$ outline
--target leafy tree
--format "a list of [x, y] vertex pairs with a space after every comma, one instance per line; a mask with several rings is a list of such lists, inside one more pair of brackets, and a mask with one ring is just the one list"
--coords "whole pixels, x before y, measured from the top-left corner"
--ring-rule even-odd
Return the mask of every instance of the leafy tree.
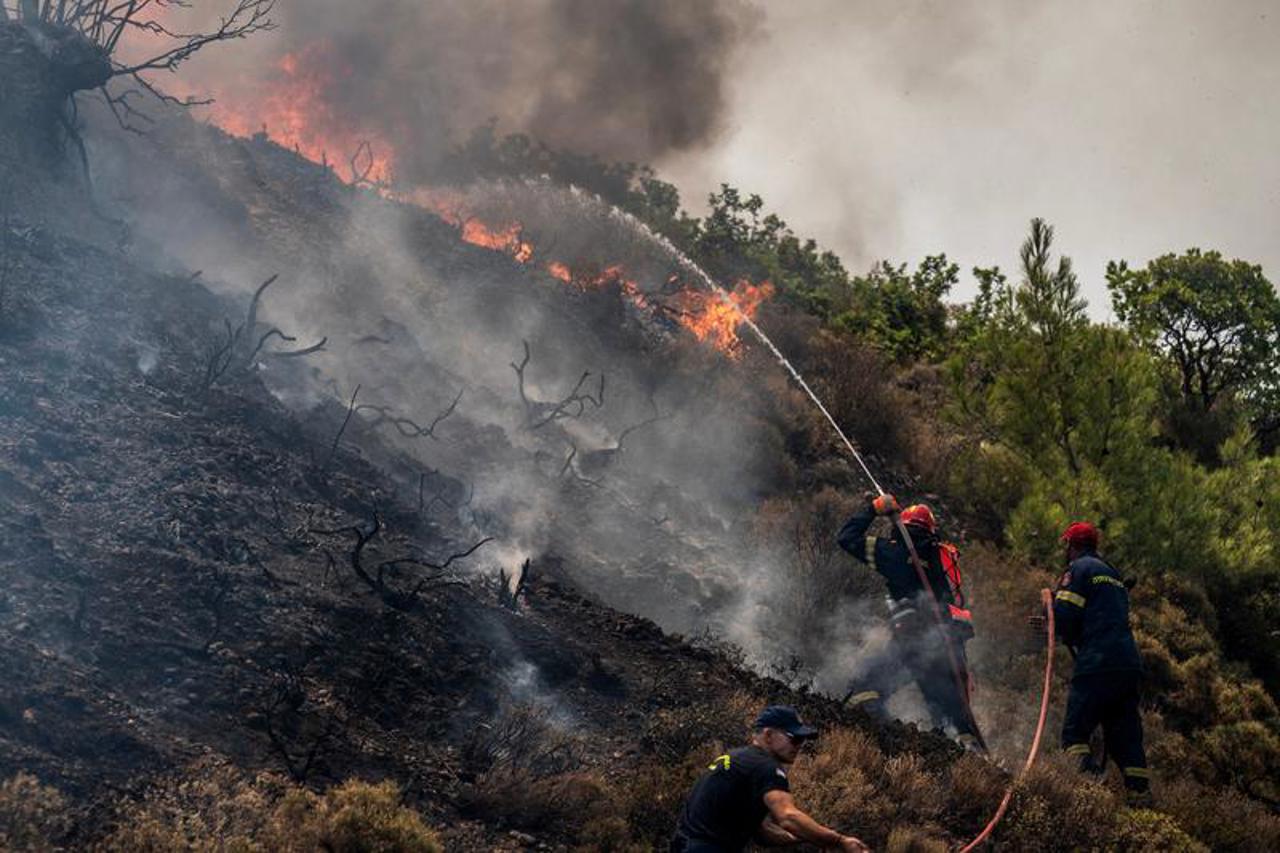
[[941, 357], [948, 335], [948, 311], [943, 299], [958, 280], [959, 267], [942, 254], [927, 257], [909, 274], [906, 263], [896, 266], [886, 261], [879, 262], [867, 275], [855, 278], [851, 283], [853, 298], [850, 307], [831, 320], [836, 327], [853, 331], [882, 349], [900, 363]]
[[1258, 431], [1267, 432], [1280, 427], [1280, 305], [1280, 300], [1259, 266], [1239, 260], [1226, 261], [1218, 252], [1192, 249], [1179, 256], [1167, 254], [1150, 262], [1144, 270], [1131, 270], [1125, 261], [1108, 263], [1107, 278], [1116, 315], [1140, 340], [1165, 356], [1174, 367], [1182, 402], [1188, 409], [1205, 417], [1237, 396], [1246, 403]]
[[1099, 464], [1136, 423], [1145, 407], [1145, 366], [1121, 332], [1090, 325], [1069, 258], [1060, 258], [1055, 267], [1051, 255], [1053, 228], [1036, 218], [1022, 247], [1022, 280], [1012, 286], [998, 269], [974, 270], [980, 281], [979, 299], [956, 322], [964, 332], [949, 363], [959, 419], [986, 439], [1012, 450], [1030, 467], [1048, 476], [1062, 469], [1079, 476], [1088, 464]]

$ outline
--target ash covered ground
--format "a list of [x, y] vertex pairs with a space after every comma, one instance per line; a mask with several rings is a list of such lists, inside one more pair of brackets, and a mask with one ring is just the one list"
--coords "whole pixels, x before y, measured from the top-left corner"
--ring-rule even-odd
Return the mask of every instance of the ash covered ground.
[[[483, 783], [506, 756], [502, 733], [527, 718], [570, 743], [553, 768], [623, 776], [650, 761], [677, 760], [703, 743], [740, 737], [743, 695], [796, 702], [819, 721], [869, 724], [830, 701], [754, 674], [786, 644], [760, 630], [778, 566], [740, 521], [762, 497], [803, 480], [785, 450], [797, 408], [784, 383], [748, 345], [729, 356], [694, 341], [663, 313], [641, 310], [618, 284], [576, 289], [505, 253], [466, 244], [456, 223], [338, 181], [332, 173], [264, 140], [236, 140], [178, 116], [141, 140], [103, 126], [92, 153], [96, 215], [73, 174], [30, 182], [11, 194], [4, 219], [5, 308], [0, 346], [0, 491], [5, 587], [0, 603], [0, 768], [35, 773], [75, 804], [71, 844], [86, 844], [120, 823], [128, 805], [165, 780], [216, 773], [270, 771], [319, 789], [350, 777], [394, 780], [456, 850], [557, 843], [565, 831], [485, 809]], [[619, 239], [616, 221], [566, 235], [561, 248], [582, 266], [610, 240], [657, 300], [670, 273], [647, 246]], [[908, 748], [942, 767], [957, 753], [946, 740], [896, 725], [873, 735], [890, 754]], [[565, 193], [531, 198], [585, 224], [592, 205]], [[493, 204], [531, 206], [527, 189], [486, 191]], [[514, 606], [500, 593], [525, 566], [528, 577]], [[744, 644], [746, 654], [708, 649], [722, 639]], [[700, 648], [662, 630], [705, 636]]]

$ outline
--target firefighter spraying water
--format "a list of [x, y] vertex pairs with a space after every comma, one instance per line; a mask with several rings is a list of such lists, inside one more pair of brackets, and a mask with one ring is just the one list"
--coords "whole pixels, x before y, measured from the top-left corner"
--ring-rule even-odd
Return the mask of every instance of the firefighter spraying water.
[[[892, 537], [866, 536], [876, 518], [899, 510], [894, 496], [867, 496], [867, 507], [845, 523], [837, 538], [842, 548], [881, 574], [886, 580], [888, 617], [892, 635], [887, 646], [872, 660], [866, 672], [851, 685], [845, 701], [862, 707], [876, 717], [886, 717], [885, 703], [896, 690], [910, 680], [917, 684], [936, 727], [952, 731], [967, 749], [981, 750], [981, 736], [969, 710], [971, 679], [963, 644], [973, 636], [970, 614], [965, 605], [956, 546], [939, 538], [936, 521], [930, 507], [921, 503], [902, 510], [899, 517], [927, 574], [928, 588], [921, 586], [900, 531], [894, 528]], [[928, 598], [946, 607], [942, 625], [935, 625], [930, 616]], [[950, 648], [961, 677], [955, 679], [950, 670], [946, 647]]]
[[[874, 556], [869, 560], [865, 544], [861, 558], [879, 568], [882, 552], [886, 567], [894, 564], [899, 585], [906, 565], [915, 573], [915, 593], [907, 592], [905, 585], [898, 587], [930, 614], [932, 628], [919, 630], [933, 633], [932, 653], [916, 664], [928, 677], [934, 699], [929, 703], [935, 714], [950, 721], [967, 745], [983, 753], [987, 750], [969, 701], [970, 683], [962, 646], [970, 633], [954, 547], [936, 540], [936, 524], [928, 507], [915, 505], [901, 512], [895, 499], [884, 491], [855, 446], [811, 387], [759, 326], [737, 306], [730, 294], [671, 242], [628, 213], [593, 197], [612, 216], [661, 246], [680, 265], [735, 312], [821, 412], [873, 488], [875, 495], [869, 500], [870, 516], [857, 522], [862, 530], [854, 535], [848, 523], [841, 535], [841, 544], [857, 555], [856, 540], [864, 535], [876, 515], [889, 515], [896, 533], [889, 540], [874, 539]], [[1029, 771], [1035, 760], [1046, 720], [1052, 677], [1052, 638], [1048, 643], [1038, 723], [1019, 779]], [[989, 838], [1008, 808], [1015, 786], [1011, 784], [992, 818], [980, 834], [962, 849], [962, 853], [973, 850]], [[1047, 589], [1042, 592], [1047, 624], [1053, 625], [1052, 601]], [[941, 689], [935, 685], [947, 683], [946, 674], [950, 676], [949, 686]], [[922, 560], [916, 540], [926, 553]]]

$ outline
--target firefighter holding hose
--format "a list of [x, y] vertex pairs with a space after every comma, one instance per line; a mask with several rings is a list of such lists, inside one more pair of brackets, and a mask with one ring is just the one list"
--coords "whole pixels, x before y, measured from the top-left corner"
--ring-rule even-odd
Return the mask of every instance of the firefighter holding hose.
[[[895, 690], [914, 679], [937, 728], [954, 728], [957, 740], [968, 749], [981, 750], [981, 738], [968, 705], [971, 681], [964, 653], [964, 643], [973, 636], [970, 613], [966, 610], [956, 547], [939, 539], [934, 514], [925, 503], [901, 509], [893, 495], [867, 495], [867, 507], [850, 518], [838, 534], [838, 543], [851, 555], [875, 569], [885, 579], [891, 640], [881, 655], [874, 660], [865, 675], [853, 683], [846, 699], [876, 716], [885, 716], [884, 703]], [[900, 523], [887, 538], [866, 535], [876, 518], [900, 512]], [[902, 535], [905, 529], [931, 587], [925, 590]]]
[[[1080, 769], [1100, 776], [1105, 770], [1105, 756], [1109, 756], [1120, 766], [1130, 798], [1140, 802], [1149, 797], [1149, 773], [1145, 756], [1139, 704], [1141, 660], [1129, 625], [1129, 589], [1118, 571], [1098, 555], [1099, 531], [1089, 522], [1075, 522], [1062, 533], [1067, 568], [1058, 583], [1054, 598], [1055, 633], [1076, 658], [1062, 734], [1062, 749], [1079, 759]], [[1100, 760], [1094, 758], [1090, 746], [1091, 735], [1101, 725], [1106, 755]], [[1037, 615], [1029, 620], [1036, 634], [1046, 631], [1045, 617]]]

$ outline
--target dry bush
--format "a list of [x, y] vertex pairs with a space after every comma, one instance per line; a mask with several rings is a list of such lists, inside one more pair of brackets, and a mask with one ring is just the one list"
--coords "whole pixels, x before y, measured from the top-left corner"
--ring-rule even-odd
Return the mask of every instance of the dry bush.
[[887, 760], [872, 738], [866, 732], [844, 728], [835, 728], [823, 734], [813, 755], [797, 763], [789, 776], [798, 799], [815, 818], [878, 846], [884, 846], [895, 826], [924, 826], [932, 830], [947, 798], [939, 778], [925, 771], [918, 756], [902, 755]]
[[740, 690], [713, 703], [700, 702], [681, 707], [656, 709], [646, 717], [640, 743], [645, 752], [669, 763], [679, 762], [712, 744], [737, 744], [745, 740], [759, 711], [768, 703], [762, 698]]
[[709, 744], [674, 762], [654, 761], [640, 765], [617, 781], [611, 791], [606, 808], [599, 810], [593, 818], [584, 824], [578, 836], [581, 850], [629, 851], [664, 849], [675, 829], [684, 802], [698, 777], [706, 771], [709, 761], [725, 750], [721, 744]]
[[282, 779], [267, 774], [252, 780], [228, 766], [199, 764], [188, 769], [182, 776], [163, 781], [147, 793], [142, 801], [125, 807], [120, 818], [120, 827], [103, 842], [101, 849], [105, 851], [156, 853], [177, 849], [216, 850], [221, 842], [233, 850], [255, 850], [252, 839], [262, 834], [269, 823], [273, 801], [283, 796], [288, 787]]
[[967, 597], [972, 607], [976, 636], [968, 645], [969, 656], [982, 679], [980, 690], [989, 682], [999, 683], [1023, 693], [1038, 692], [1043, 673], [1045, 644], [1028, 631], [1026, 620], [1029, 615], [1043, 612], [1040, 596], [1041, 589], [1050, 586], [1056, 579], [985, 543], [972, 543], [960, 553]]
[[359, 853], [366, 851], [403, 851], [407, 853], [438, 853], [443, 849], [435, 833], [426, 826], [418, 813], [401, 805], [399, 788], [390, 781], [375, 785], [353, 779], [321, 795], [297, 787], [281, 777], [265, 774], [249, 780], [229, 767], [199, 766], [192, 769], [197, 778], [181, 778], [155, 788], [144, 800], [125, 809], [118, 828], [95, 848], [106, 853], [163, 853], [174, 850], [253, 853], [257, 851]]
[[1170, 816], [1147, 809], [1127, 809], [1120, 812], [1116, 824], [1116, 830], [1111, 849], [1135, 853], [1158, 850], [1167, 853], [1208, 853], [1209, 848], [1187, 835]]
[[946, 801], [946, 795], [939, 777], [925, 770], [923, 758], [916, 754], [901, 754], [888, 759], [883, 767], [884, 792], [894, 804], [900, 817], [918, 821], [935, 822], [942, 814]]
[[518, 704], [504, 708], [488, 722], [478, 727], [464, 745], [464, 757], [469, 765], [485, 770], [496, 767], [525, 770], [536, 776], [548, 776], [567, 772], [581, 766], [584, 745], [554, 721], [546, 708], [534, 705]]
[[947, 771], [946, 794], [946, 805], [947, 825], [966, 836], [974, 836], [982, 829], [996, 810], [1010, 780], [1009, 776], [989, 761], [976, 755], [967, 754], [957, 759]]
[[[773, 499], [763, 503], [753, 521], [753, 544], [764, 553], [777, 553], [782, 575], [761, 605], [767, 609], [758, 630], [776, 646], [772, 660], [784, 660], [789, 654], [810, 667], [825, 659], [849, 635], [849, 626], [836, 618], [840, 602], [878, 601], [882, 583], [872, 571], [860, 570], [838, 545], [835, 537], [843, 523], [859, 508], [859, 501], [828, 488], [811, 495]], [[804, 687], [804, 678], [794, 679], [793, 688]]]
[[399, 787], [389, 780], [376, 785], [356, 780], [350, 780], [320, 797], [301, 789], [292, 790], [275, 812], [268, 833], [269, 849], [305, 851], [322, 850], [338, 853], [364, 853], [368, 851], [400, 851], [404, 853], [440, 853], [444, 849], [436, 835], [424, 823], [418, 813], [401, 805]]
[[917, 420], [910, 395], [897, 387], [893, 381], [893, 370], [885, 357], [875, 350], [824, 330], [813, 342], [811, 358], [811, 383], [838, 423], [866, 450], [891, 460], [905, 460], [909, 440]]
[[466, 760], [482, 771], [463, 793], [462, 808], [467, 814], [518, 829], [572, 835], [585, 823], [595, 818], [598, 805], [608, 796], [604, 779], [582, 769], [587, 746], [557, 723], [544, 708], [527, 705], [514, 705], [504, 709], [488, 723], [478, 728], [463, 750]]
[[1280, 800], [1280, 737], [1274, 725], [1258, 721], [1246, 721], [1217, 726], [1196, 735], [1193, 742], [1217, 772], [1213, 781], [1234, 786], [1244, 793], [1274, 803]]
[[890, 832], [885, 848], [888, 853], [948, 853], [950, 848], [945, 841], [935, 837], [925, 830], [915, 827], [897, 827]]
[[1196, 840], [1216, 851], [1237, 851], [1241, 853], [1267, 853], [1280, 849], [1280, 817], [1262, 805], [1233, 790], [1212, 790], [1185, 778], [1156, 788], [1158, 806], [1173, 818], [1181, 829]]
[[[974, 709], [993, 752], [1011, 762], [1021, 762], [1031, 739], [1039, 705], [1045, 660], [1045, 641], [1032, 635], [1025, 621], [1031, 613], [1043, 612], [1039, 591], [1055, 579], [1028, 567], [1026, 563], [983, 543], [973, 543], [962, 551], [961, 560], [973, 614], [976, 637], [966, 646], [975, 677]], [[1052, 704], [1055, 714], [1062, 708], [1065, 682], [1061, 676], [1055, 684]], [[1056, 653], [1056, 669], [1062, 676], [1070, 672], [1070, 661], [1060, 646]]]
[[1041, 759], [1016, 787], [1007, 815], [996, 834], [999, 841], [1013, 849], [1030, 853], [1046, 853], [1087, 849], [1106, 849], [1114, 834], [1115, 819], [1121, 804], [1106, 786], [1081, 774], [1063, 755], [1052, 755]]
[[598, 774], [587, 772], [572, 772], [540, 777], [523, 768], [498, 767], [483, 774], [464, 792], [462, 806], [464, 813], [486, 821], [525, 831], [574, 836], [585, 826], [608, 814], [606, 806], [610, 793], [606, 782]]
[[916, 364], [899, 375], [896, 382], [899, 393], [906, 393], [909, 406], [909, 416], [900, 424], [900, 436], [905, 460], [910, 470], [924, 482], [941, 487], [951, 482], [953, 470], [966, 447], [965, 439], [944, 416], [949, 396], [946, 379], [940, 365]]
[[42, 851], [58, 849], [56, 843], [70, 827], [70, 818], [65, 800], [57, 789], [41, 784], [35, 776], [21, 772], [0, 784], [0, 850]]

